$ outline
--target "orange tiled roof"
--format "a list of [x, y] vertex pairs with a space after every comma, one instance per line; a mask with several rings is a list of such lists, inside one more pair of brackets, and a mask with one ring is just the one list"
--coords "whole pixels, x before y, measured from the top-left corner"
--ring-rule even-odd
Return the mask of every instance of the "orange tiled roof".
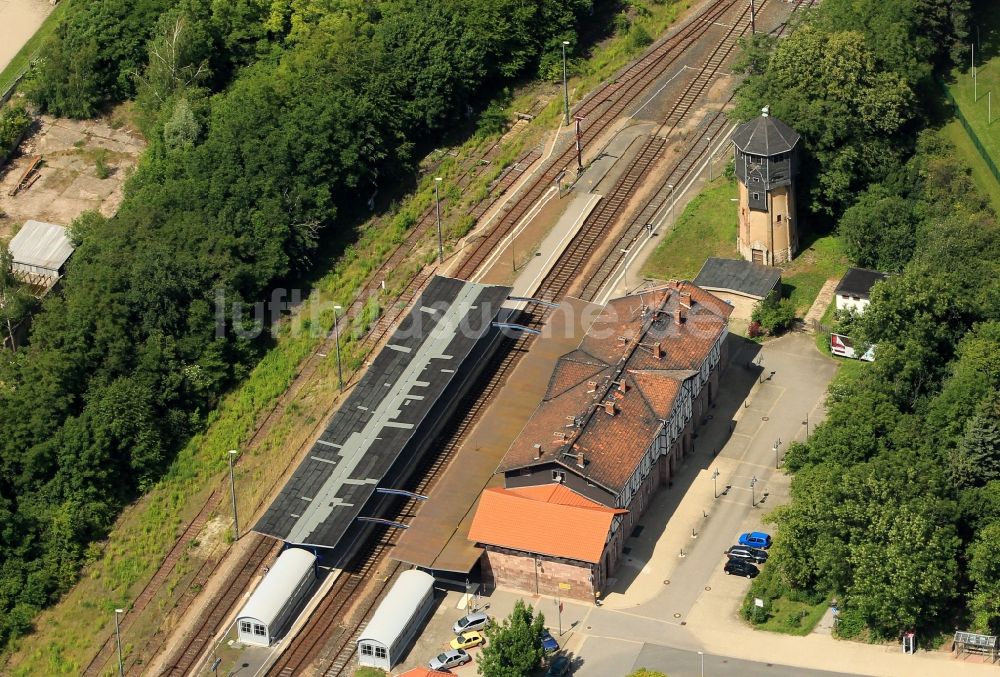
[[469, 533], [469, 539], [479, 543], [592, 563], [600, 562], [614, 516], [628, 511], [608, 508], [562, 487], [546, 492], [548, 486], [517, 489], [489, 488], [482, 493]]
[[400, 677], [435, 677], [448, 675], [448, 673], [437, 671], [422, 667], [418, 667], [401, 674]]
[[[546, 395], [497, 468], [502, 472], [554, 461], [616, 495], [631, 476], [664, 420], [669, 416], [684, 380], [696, 376], [726, 326], [732, 307], [689, 282], [681, 282], [610, 301], [582, 341], [579, 348], [563, 356], [552, 373]], [[579, 454], [583, 455], [583, 468], [578, 467]], [[606, 413], [613, 402], [614, 416]], [[678, 323], [676, 311], [683, 313]]]

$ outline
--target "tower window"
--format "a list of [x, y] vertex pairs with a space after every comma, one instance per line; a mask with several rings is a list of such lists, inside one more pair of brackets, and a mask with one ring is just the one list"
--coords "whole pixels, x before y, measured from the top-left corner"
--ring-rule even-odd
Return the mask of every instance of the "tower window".
[[779, 214], [777, 216], [777, 222], [780, 223], [782, 222], [782, 216], [783, 215]]
[[563, 483], [565, 482], [565, 472], [561, 471], [552, 471], [552, 479], [554, 482]]

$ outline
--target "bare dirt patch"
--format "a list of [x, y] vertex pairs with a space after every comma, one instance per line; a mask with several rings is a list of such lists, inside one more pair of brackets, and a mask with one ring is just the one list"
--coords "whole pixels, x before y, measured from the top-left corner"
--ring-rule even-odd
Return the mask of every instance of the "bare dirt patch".
[[[32, 219], [67, 225], [84, 211], [94, 210], [111, 217], [121, 204], [124, 182], [133, 170], [146, 143], [139, 134], [124, 126], [115, 128], [105, 119], [79, 121], [42, 116], [37, 121], [34, 131], [22, 142], [19, 155], [0, 171], [0, 238], [10, 237], [15, 226]], [[38, 179], [29, 187], [12, 196], [8, 194], [37, 154], [43, 157]]]

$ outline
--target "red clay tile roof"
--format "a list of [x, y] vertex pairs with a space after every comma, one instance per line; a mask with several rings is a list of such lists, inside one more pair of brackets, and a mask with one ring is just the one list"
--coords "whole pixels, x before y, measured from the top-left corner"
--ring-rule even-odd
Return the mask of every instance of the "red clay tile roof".
[[[563, 356], [551, 376], [547, 393], [501, 462], [498, 471], [505, 472], [537, 464], [555, 462], [616, 494], [624, 487], [671, 410], [683, 381], [696, 375], [725, 329], [732, 307], [689, 282], [680, 282], [611, 301], [591, 326], [578, 349]], [[584, 458], [583, 470], [576, 466], [580, 452]], [[541, 445], [537, 461], [535, 445]], [[677, 310], [683, 315], [678, 324]]]
[[548, 487], [533, 487], [526, 489], [487, 488], [482, 494], [469, 533], [469, 539], [478, 543], [598, 564], [603, 553], [614, 517], [627, 511], [608, 508], [561, 487], [553, 491], [545, 492]]
[[418, 667], [401, 674], [400, 677], [437, 677], [446, 676], [450, 674], [421, 667]]

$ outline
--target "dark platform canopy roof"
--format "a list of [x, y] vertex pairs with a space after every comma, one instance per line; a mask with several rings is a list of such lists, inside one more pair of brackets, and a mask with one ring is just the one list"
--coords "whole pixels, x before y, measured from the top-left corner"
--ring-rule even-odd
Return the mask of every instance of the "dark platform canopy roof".
[[325, 430], [262, 518], [254, 525], [254, 530], [294, 544], [335, 547], [394, 464], [412, 462], [400, 456], [415, 453], [413, 444], [442, 394], [456, 378], [463, 378], [463, 367], [481, 340], [488, 340], [492, 323], [510, 291], [510, 287], [482, 285], [444, 277], [434, 278], [348, 397], [330, 419]]
[[771, 156], [791, 151], [800, 139], [799, 135], [785, 123], [769, 115], [764, 108], [763, 114], [739, 126], [734, 132], [731, 139], [735, 146], [742, 152], [754, 155]]
[[754, 263], [745, 260], [727, 259], [711, 257], [706, 260], [694, 282], [697, 286], [712, 291], [729, 291], [760, 299], [766, 297], [780, 282], [781, 272], [779, 268]]
[[856, 268], [851, 267], [844, 275], [841, 279], [835, 291], [835, 294], [857, 296], [863, 298], [869, 298], [871, 289], [876, 283], [883, 280], [889, 276], [885, 273], [880, 271], [870, 269]]

